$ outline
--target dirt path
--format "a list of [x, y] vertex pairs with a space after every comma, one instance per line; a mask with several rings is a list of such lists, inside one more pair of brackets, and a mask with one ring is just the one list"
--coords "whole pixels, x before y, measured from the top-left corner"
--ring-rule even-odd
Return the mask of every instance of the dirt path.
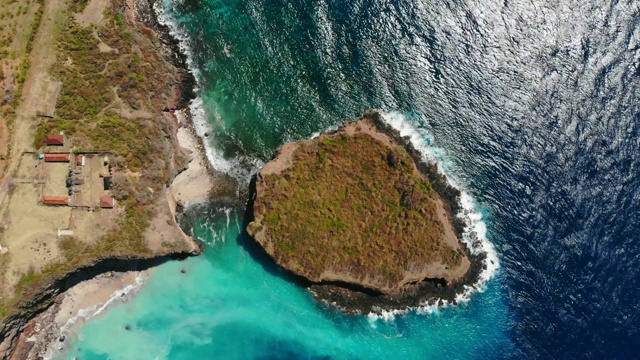
[[57, 90], [57, 83], [49, 75], [48, 70], [55, 62], [55, 35], [57, 31], [57, 26], [63, 21], [66, 4], [63, 0], [45, 0], [45, 6], [41, 23], [34, 41], [32, 53], [30, 55], [31, 66], [28, 72], [26, 81], [22, 94], [22, 101], [16, 112], [16, 120], [13, 128], [12, 147], [7, 159], [7, 169], [0, 181], [0, 205], [4, 200], [9, 188], [10, 181], [18, 166], [21, 153], [32, 149], [34, 122], [38, 112], [48, 113], [55, 105], [55, 101]]

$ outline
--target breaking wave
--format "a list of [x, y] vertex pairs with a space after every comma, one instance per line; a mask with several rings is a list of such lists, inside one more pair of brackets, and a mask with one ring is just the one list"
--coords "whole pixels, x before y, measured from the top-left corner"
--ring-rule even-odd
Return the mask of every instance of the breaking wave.
[[256, 169], [260, 168], [264, 163], [258, 159], [247, 157], [240, 157], [232, 159], [225, 158], [224, 154], [215, 144], [215, 136], [208, 136], [214, 134], [214, 130], [209, 120], [209, 116], [220, 120], [220, 114], [208, 114], [205, 109], [200, 88], [202, 74], [197, 66], [195, 65], [191, 41], [185, 30], [180, 28], [179, 23], [173, 14], [178, 13], [176, 7], [180, 5], [180, 1], [165, 1], [157, 2], [152, 5], [160, 24], [167, 27], [171, 36], [178, 41], [180, 51], [186, 56], [186, 63], [188, 70], [192, 72], [196, 81], [197, 86], [194, 90], [197, 96], [191, 103], [188, 109], [191, 119], [192, 125], [197, 135], [202, 138], [205, 145], [205, 153], [212, 166], [215, 170], [229, 175], [239, 180], [248, 183], [250, 177]]
[[[499, 268], [499, 264], [497, 252], [493, 244], [487, 237], [487, 228], [482, 215], [477, 209], [477, 204], [473, 196], [466, 191], [460, 182], [445, 169], [446, 157], [443, 150], [433, 146], [433, 140], [429, 133], [422, 129], [417, 128], [406, 116], [399, 112], [382, 112], [383, 118], [390, 126], [399, 131], [401, 136], [409, 138], [412, 144], [422, 155], [425, 162], [437, 164], [439, 172], [446, 175], [450, 184], [461, 191], [460, 200], [462, 211], [455, 215], [464, 221], [465, 227], [461, 240], [474, 255], [485, 253], [484, 265], [477, 282], [471, 286], [466, 286], [464, 291], [456, 296], [455, 300], [457, 304], [468, 302], [474, 293], [484, 291], [486, 285], [496, 274]], [[395, 316], [405, 314], [412, 310], [420, 314], [430, 314], [439, 309], [450, 305], [447, 300], [442, 300], [433, 305], [425, 304], [411, 310], [399, 309], [390, 311], [379, 309], [368, 314], [369, 319], [393, 320]]]
[[[64, 350], [64, 346], [70, 342], [75, 338], [78, 328], [104, 312], [114, 305], [125, 302], [132, 298], [144, 285], [149, 275], [143, 272], [139, 272], [136, 276], [136, 282], [116, 291], [110, 296], [106, 302], [79, 310], [78, 314], [68, 320], [64, 325], [60, 327], [59, 334], [54, 340], [51, 346], [52, 353], [50, 358], [53, 358], [58, 353]], [[59, 341], [59, 339], [64, 339], [64, 341]]]

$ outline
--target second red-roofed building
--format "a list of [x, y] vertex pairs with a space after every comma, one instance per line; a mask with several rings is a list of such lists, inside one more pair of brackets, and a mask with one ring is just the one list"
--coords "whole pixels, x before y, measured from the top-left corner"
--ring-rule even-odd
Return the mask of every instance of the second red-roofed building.
[[115, 200], [112, 196], [108, 195], [105, 195], [100, 198], [100, 207], [103, 208], [113, 208], [115, 205]]
[[44, 154], [44, 161], [47, 162], [69, 162], [70, 160], [70, 154], [62, 153], [46, 153], [48, 154]]
[[65, 141], [65, 138], [63, 134], [58, 134], [60, 135], [46, 135], [46, 145], [51, 146], [63, 146]]

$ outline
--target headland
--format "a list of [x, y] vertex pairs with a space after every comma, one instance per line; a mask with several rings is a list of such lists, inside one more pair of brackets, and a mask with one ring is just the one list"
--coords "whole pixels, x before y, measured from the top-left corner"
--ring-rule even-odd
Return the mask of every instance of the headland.
[[[204, 154], [202, 140], [194, 133], [187, 108], [194, 95], [195, 79], [186, 67], [185, 58], [166, 28], [156, 21], [150, 0], [39, 0], [24, 5], [18, 2], [4, 3], [1, 10], [12, 14], [3, 30], [14, 35], [2, 51], [13, 52], [13, 59], [3, 65], [2, 85], [6, 92], [1, 108], [0, 145], [0, 270], [0, 358], [18, 359], [45, 356], [48, 349], [43, 345], [84, 308], [106, 301], [115, 288], [132, 285], [135, 278], [130, 271], [143, 270], [168, 260], [200, 254], [200, 246], [182, 231], [175, 217], [188, 205], [207, 200], [217, 180]], [[54, 326], [40, 327], [52, 317]]]

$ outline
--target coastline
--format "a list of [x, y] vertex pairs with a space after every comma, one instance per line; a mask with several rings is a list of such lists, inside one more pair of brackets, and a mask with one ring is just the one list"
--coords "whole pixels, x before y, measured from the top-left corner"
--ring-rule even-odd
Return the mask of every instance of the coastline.
[[149, 259], [104, 259], [87, 268], [78, 269], [42, 293], [33, 303], [37, 303], [41, 310], [26, 318], [17, 316], [6, 323], [3, 341], [10, 340], [5, 356], [15, 359], [51, 358], [53, 351], [61, 350], [81, 325], [111, 306], [126, 301], [142, 287], [150, 269], [172, 259], [181, 259], [202, 253], [203, 247], [194, 238], [185, 233], [179, 225], [179, 216], [187, 207], [208, 201], [216, 183], [232, 189], [234, 184], [224, 177], [217, 177], [207, 157], [203, 140], [196, 132], [190, 113], [189, 106], [195, 97], [196, 81], [187, 65], [186, 56], [181, 50], [177, 39], [173, 38], [168, 28], [158, 22], [153, 7], [154, 0], [126, 0], [127, 9], [121, 9], [131, 20], [151, 28], [157, 35], [161, 42], [162, 57], [171, 59], [180, 81], [174, 87], [175, 96], [173, 106], [161, 109], [163, 116], [172, 117], [177, 145], [188, 155], [189, 161], [185, 168], [178, 171], [166, 190], [166, 200], [172, 215], [176, 221], [179, 232], [190, 247], [189, 252], [155, 256]]
[[215, 173], [204, 152], [204, 144], [202, 140], [195, 132], [192, 125], [190, 115], [187, 110], [177, 110], [172, 113], [178, 124], [177, 136], [178, 144], [189, 153], [190, 161], [187, 168], [176, 176], [169, 187], [168, 192], [172, 198], [171, 205], [173, 215], [175, 216], [189, 206], [199, 203], [207, 201], [210, 191], [214, 185]]
[[[187, 207], [207, 201], [214, 195], [204, 188], [213, 188], [218, 181], [233, 182], [228, 179], [217, 177], [209, 160], [203, 138], [199, 136], [192, 119], [189, 107], [194, 95], [192, 91], [196, 85], [195, 79], [189, 71], [181, 68], [183, 81], [180, 85], [181, 91], [176, 93], [176, 102], [172, 108], [164, 108], [163, 112], [174, 119], [177, 131], [177, 140], [180, 146], [191, 155], [189, 165], [178, 174], [167, 189], [167, 197], [174, 217], [184, 211]], [[93, 279], [69, 289], [59, 295], [54, 306], [29, 323], [21, 342], [28, 342], [34, 333], [37, 323], [53, 316], [60, 316], [60, 321], [56, 321], [57, 326], [49, 328], [49, 336], [42, 336], [48, 347], [46, 351], [51, 351], [55, 346], [61, 333], [77, 327], [79, 323], [75, 327], [63, 328], [70, 320], [78, 317], [82, 311], [96, 306], [91, 301], [99, 302], [101, 304], [114, 304], [120, 301], [110, 301], [119, 292], [134, 285], [131, 280], [132, 275], [137, 273], [124, 272], [114, 275], [118, 280], [112, 282], [107, 287], [111, 292], [102, 296], [90, 296], [91, 289], [97, 284], [105, 281], [102, 274]], [[174, 39], [163, 42], [165, 50], [170, 49], [175, 64], [186, 66], [185, 54], [180, 52], [178, 40], [172, 38], [169, 29], [164, 25], [160, 25], [155, 18], [156, 14], [152, 7], [153, 0], [140, 0], [135, 2], [138, 16], [140, 11], [137, 4], [146, 4], [157, 27], [153, 27], [160, 37]], [[381, 310], [370, 313], [369, 317], [389, 319], [389, 314], [398, 314], [413, 310], [420, 312], [429, 312], [432, 308], [445, 306], [449, 303], [463, 302], [469, 295], [458, 294], [445, 300], [417, 305], [409, 308], [400, 306], [401, 310]], [[61, 314], [64, 301], [77, 304], [68, 315]], [[228, 195], [237, 195], [237, 187], [225, 193]], [[463, 210], [458, 200], [456, 209]], [[207, 186], [195, 185], [205, 181]], [[479, 286], [473, 286], [474, 291], [479, 290]], [[470, 252], [469, 245], [465, 251]], [[219, 193], [214, 197], [222, 197]]]
[[[130, 265], [135, 269], [124, 271], [112, 271], [107, 268], [105, 272], [83, 280], [65, 290], [57, 296], [53, 305], [30, 321], [17, 340], [13, 356], [19, 359], [43, 358], [48, 360], [58, 351], [63, 351], [73, 338], [81, 326], [111, 307], [129, 301], [144, 285], [144, 281], [155, 266], [165, 262], [161, 261], [147, 269], [137, 269], [137, 261]], [[213, 171], [202, 150], [203, 145], [189, 124], [190, 119], [186, 110], [176, 110], [173, 115], [179, 125], [177, 138], [180, 146], [192, 155], [187, 169], [178, 174], [167, 191], [167, 200], [174, 217], [178, 216], [189, 207], [209, 200], [209, 192], [213, 184]], [[180, 229], [186, 240], [194, 244], [194, 252], [201, 253], [203, 247]], [[73, 279], [68, 280], [73, 283]]]
[[79, 328], [111, 306], [128, 301], [142, 286], [147, 276], [147, 271], [133, 271], [123, 272], [107, 272], [90, 279], [85, 280], [77, 284], [58, 296], [56, 303], [47, 310], [29, 322], [24, 332], [20, 335], [16, 349], [13, 355], [17, 358], [38, 358], [49, 359], [58, 352], [64, 351], [74, 338]]

